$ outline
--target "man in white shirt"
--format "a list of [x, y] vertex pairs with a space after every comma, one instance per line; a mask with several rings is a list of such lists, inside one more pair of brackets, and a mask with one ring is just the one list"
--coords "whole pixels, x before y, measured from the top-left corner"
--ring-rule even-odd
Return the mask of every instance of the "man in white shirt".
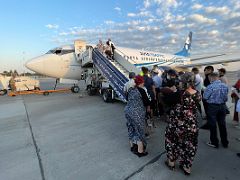
[[160, 101], [158, 100], [160, 100], [159, 96], [160, 90], [162, 87], [162, 82], [161, 71], [156, 65], [152, 70], [152, 77], [155, 87], [156, 96], [155, 107], [155, 114], [159, 116], [161, 114], [163, 114], [163, 110], [162, 103], [160, 103]]
[[136, 76], [134, 72], [130, 72], [129, 75], [129, 80], [124, 86], [124, 91], [126, 96], [127, 96], [129, 89], [134, 87], [135, 85], [135, 81], [134, 80], [135, 76]]
[[228, 80], [225, 75], [226, 73], [226, 69], [225, 68], [222, 68], [218, 69], [219, 74], [219, 78], [221, 81], [222, 82], [228, 85]]
[[195, 75], [195, 89], [199, 92], [201, 92], [203, 84], [203, 79], [200, 75], [199, 73], [199, 69], [195, 67], [191, 69], [193, 70], [192, 71]]
[[162, 79], [160, 75], [159, 77], [159, 71], [161, 71], [157, 68], [155, 68], [152, 70], [153, 74], [152, 78], [156, 89], [160, 89], [162, 86]]
[[[203, 88], [203, 79], [200, 75], [199, 73], [199, 69], [195, 67], [191, 69], [193, 70], [192, 71], [195, 75], [195, 90], [197, 90], [200, 94]], [[202, 112], [201, 103], [199, 103], [198, 106], [199, 113], [201, 114], [202, 117]], [[202, 123], [201, 121], [200, 123]]]

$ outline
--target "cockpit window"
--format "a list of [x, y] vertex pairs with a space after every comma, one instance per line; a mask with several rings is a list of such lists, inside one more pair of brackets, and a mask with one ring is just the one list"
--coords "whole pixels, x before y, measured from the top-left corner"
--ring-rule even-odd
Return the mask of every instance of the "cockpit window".
[[56, 47], [55, 49], [53, 49], [49, 50], [46, 54], [54, 54], [57, 49]]
[[61, 54], [62, 50], [61, 49], [57, 49], [55, 52], [55, 54], [58, 54], [56, 55]]
[[75, 51], [74, 49], [61, 49], [58, 48], [50, 50], [45, 54], [53, 54], [62, 55], [72, 53], [76, 52]]

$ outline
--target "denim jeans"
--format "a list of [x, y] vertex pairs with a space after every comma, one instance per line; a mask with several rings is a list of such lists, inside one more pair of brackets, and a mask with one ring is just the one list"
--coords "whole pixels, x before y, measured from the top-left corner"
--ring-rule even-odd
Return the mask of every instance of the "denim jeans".
[[221, 141], [223, 145], [224, 146], [228, 146], [227, 134], [226, 125], [226, 120], [225, 122], [226, 114], [226, 105], [224, 104], [208, 104], [208, 121], [210, 128], [210, 137], [211, 143], [217, 146], [218, 146], [219, 142], [217, 135], [217, 122], [218, 124], [219, 131], [220, 133]]

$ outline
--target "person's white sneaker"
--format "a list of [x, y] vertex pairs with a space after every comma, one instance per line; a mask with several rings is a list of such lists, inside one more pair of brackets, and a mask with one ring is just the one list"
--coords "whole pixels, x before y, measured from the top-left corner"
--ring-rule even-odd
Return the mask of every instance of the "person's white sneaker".
[[212, 142], [207, 142], [206, 144], [211, 147], [216, 148], [218, 148], [218, 146], [211, 143]]
[[240, 125], [236, 125], [235, 128], [240, 130]]

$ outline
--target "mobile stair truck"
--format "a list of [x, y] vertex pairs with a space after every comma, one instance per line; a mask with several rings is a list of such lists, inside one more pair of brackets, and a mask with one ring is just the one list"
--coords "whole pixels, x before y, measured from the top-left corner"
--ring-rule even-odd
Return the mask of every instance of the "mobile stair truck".
[[105, 102], [111, 102], [115, 99], [120, 100], [126, 103], [126, 99], [124, 91], [124, 85], [128, 80], [129, 72], [134, 72], [139, 75], [140, 70], [138, 69], [125, 58], [128, 57], [117, 48], [114, 51], [114, 58], [110, 59], [96, 47], [92, 45], [86, 45], [85, 41], [78, 40], [74, 42], [77, 60], [81, 65], [83, 69], [83, 76], [87, 84], [87, 90], [89, 95], [93, 95], [99, 92], [102, 96]]

